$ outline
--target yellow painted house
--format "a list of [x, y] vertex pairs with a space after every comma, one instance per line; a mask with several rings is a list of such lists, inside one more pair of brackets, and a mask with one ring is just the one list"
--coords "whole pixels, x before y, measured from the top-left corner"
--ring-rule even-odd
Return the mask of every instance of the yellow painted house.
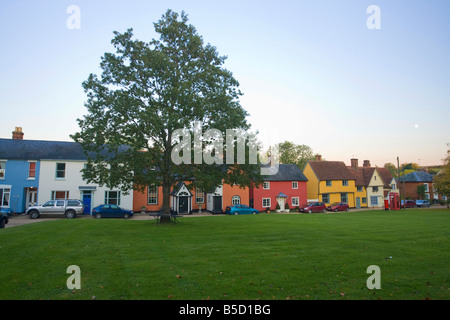
[[303, 169], [303, 174], [308, 178], [307, 191], [307, 197], [309, 202], [314, 200], [323, 202], [327, 205], [336, 202], [347, 202], [350, 207], [356, 207], [356, 197], [360, 192], [360, 196], [365, 193], [365, 190], [357, 191], [356, 178], [348, 168], [343, 161], [321, 161], [319, 156], [315, 161], [309, 161]]

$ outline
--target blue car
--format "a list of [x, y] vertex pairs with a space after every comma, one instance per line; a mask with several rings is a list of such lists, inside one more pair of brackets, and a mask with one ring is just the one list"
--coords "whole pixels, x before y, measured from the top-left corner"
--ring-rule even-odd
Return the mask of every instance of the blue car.
[[242, 204], [238, 204], [231, 207], [227, 207], [225, 213], [232, 215], [245, 214], [258, 214], [259, 212], [259, 211], [246, 205]]
[[104, 204], [96, 207], [93, 209], [91, 215], [97, 218], [123, 218], [128, 219], [128, 218], [133, 216], [133, 212], [132, 211], [121, 208], [119, 206], [115, 205]]

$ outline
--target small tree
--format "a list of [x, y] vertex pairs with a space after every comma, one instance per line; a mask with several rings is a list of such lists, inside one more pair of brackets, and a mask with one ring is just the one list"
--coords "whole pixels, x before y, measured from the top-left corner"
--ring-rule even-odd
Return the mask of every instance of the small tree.
[[417, 188], [417, 190], [418, 198], [422, 200], [423, 199], [425, 199], [426, 188], [425, 185], [419, 185]]
[[446, 196], [450, 201], [450, 150], [448, 151], [449, 155], [444, 159], [444, 165], [440, 172], [434, 176], [433, 181], [433, 188], [442, 196]]

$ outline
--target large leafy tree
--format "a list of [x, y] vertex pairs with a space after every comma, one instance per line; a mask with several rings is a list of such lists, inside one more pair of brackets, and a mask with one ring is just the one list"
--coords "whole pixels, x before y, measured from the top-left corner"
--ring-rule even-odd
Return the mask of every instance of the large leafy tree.
[[[100, 65], [103, 72], [100, 77], [92, 73], [83, 84], [87, 97], [85, 105], [88, 111], [83, 119], [78, 119], [80, 130], [71, 137], [82, 145], [88, 157], [88, 163], [83, 172], [84, 178], [90, 182], [129, 190], [136, 188], [143, 191], [149, 185], [163, 186], [162, 210], [168, 212], [171, 188], [179, 181], [195, 178], [194, 186], [210, 190], [224, 180], [229, 183], [237, 183], [242, 187], [249, 186], [252, 179], [260, 181], [258, 166], [246, 163], [219, 162], [232, 150], [226, 147], [223, 153], [211, 151], [219, 160], [212, 165], [195, 162], [193, 151], [190, 163], [174, 164], [173, 155], [190, 149], [174, 150], [183, 140], [174, 134], [182, 129], [194, 138], [195, 126], [203, 131], [214, 129], [225, 137], [227, 129], [238, 129], [242, 132], [248, 132], [250, 125], [246, 122], [247, 113], [240, 104], [239, 98], [242, 94], [239, 89], [239, 84], [230, 71], [224, 68], [225, 57], [219, 55], [215, 47], [205, 43], [194, 27], [188, 23], [188, 16], [183, 12], [179, 15], [169, 9], [154, 26], [159, 38], [144, 42], [133, 38], [133, 30], [129, 29], [125, 33], [114, 32], [115, 36], [112, 40], [116, 53], [104, 53]], [[188, 140], [183, 141], [193, 147], [194, 143]], [[210, 137], [203, 138], [203, 143], [207, 144]], [[237, 141], [232, 145], [235, 151]], [[246, 159], [250, 156], [247, 150]]]
[[310, 160], [314, 160], [315, 157], [313, 151], [310, 146], [304, 145], [298, 145], [292, 142], [288, 141], [283, 142], [278, 144], [277, 147], [279, 154], [279, 159], [281, 163], [288, 164], [296, 164], [302, 170], [306, 164]]

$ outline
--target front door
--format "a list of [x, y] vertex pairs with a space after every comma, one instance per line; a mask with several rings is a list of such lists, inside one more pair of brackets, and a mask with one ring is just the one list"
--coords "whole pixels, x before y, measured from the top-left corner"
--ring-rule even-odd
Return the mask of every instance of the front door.
[[214, 196], [213, 199], [213, 211], [216, 212], [221, 212], [222, 210], [222, 197], [220, 196]]
[[35, 206], [37, 203], [37, 191], [30, 191], [29, 189], [28, 193], [27, 204], [27, 210], [30, 207]]
[[83, 213], [86, 214], [90, 214], [91, 212], [91, 201], [92, 195], [91, 191], [83, 191], [83, 198], [82, 200], [85, 206], [84, 209]]
[[181, 197], [179, 197], [179, 204], [178, 213], [188, 213], [189, 207], [189, 197], [183, 196]]
[[361, 208], [360, 197], [356, 197], [356, 206], [358, 209]]

